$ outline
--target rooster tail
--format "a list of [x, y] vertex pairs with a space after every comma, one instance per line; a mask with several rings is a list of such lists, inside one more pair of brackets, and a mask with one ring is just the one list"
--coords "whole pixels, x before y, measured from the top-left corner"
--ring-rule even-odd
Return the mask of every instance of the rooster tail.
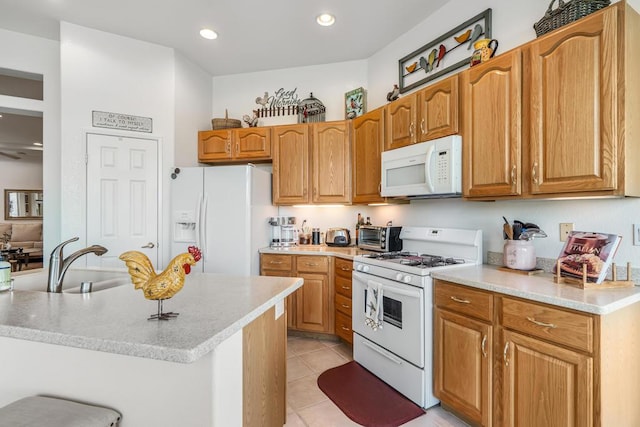
[[143, 253], [138, 251], [128, 251], [121, 254], [119, 258], [125, 262], [133, 284], [134, 284], [135, 289], [139, 289], [150, 280], [157, 276], [150, 259]]

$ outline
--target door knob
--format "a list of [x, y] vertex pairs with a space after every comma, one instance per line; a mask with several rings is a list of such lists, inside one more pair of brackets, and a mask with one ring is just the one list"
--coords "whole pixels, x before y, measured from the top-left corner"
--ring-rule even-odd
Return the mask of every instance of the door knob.
[[155, 244], [151, 242], [150, 242], [145, 245], [140, 247], [143, 248], [154, 248], [155, 246]]

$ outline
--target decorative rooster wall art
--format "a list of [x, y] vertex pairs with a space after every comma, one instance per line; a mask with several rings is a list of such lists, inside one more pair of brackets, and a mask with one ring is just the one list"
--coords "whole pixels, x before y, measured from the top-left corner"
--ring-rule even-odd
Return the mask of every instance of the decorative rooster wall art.
[[167, 312], [163, 312], [163, 301], [172, 297], [183, 288], [186, 274], [190, 273], [191, 269], [201, 258], [201, 251], [196, 246], [188, 246], [188, 253], [179, 254], [173, 259], [162, 273], [157, 274], [150, 260], [144, 253], [137, 251], [128, 251], [121, 254], [119, 258], [125, 262], [134, 285], [135, 289], [142, 289], [145, 298], [151, 300], [158, 300], [158, 305], [157, 314], [151, 315], [147, 320], [168, 320], [177, 316], [180, 313]]

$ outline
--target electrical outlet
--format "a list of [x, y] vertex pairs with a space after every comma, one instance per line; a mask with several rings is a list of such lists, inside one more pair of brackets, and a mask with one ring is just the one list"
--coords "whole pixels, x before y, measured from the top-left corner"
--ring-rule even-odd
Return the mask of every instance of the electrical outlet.
[[636, 246], [640, 246], [640, 224], [633, 224], [633, 245]]
[[574, 223], [560, 223], [560, 241], [566, 241], [568, 236], [570, 232], [574, 230]]

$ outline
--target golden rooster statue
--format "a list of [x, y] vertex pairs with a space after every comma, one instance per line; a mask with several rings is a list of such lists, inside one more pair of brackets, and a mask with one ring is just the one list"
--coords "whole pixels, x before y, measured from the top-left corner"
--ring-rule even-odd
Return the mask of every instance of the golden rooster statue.
[[148, 257], [143, 253], [136, 251], [128, 251], [121, 254], [119, 258], [125, 262], [134, 285], [135, 289], [142, 289], [146, 299], [158, 301], [158, 312], [147, 319], [149, 320], [168, 320], [176, 316], [180, 313], [167, 312], [163, 312], [163, 301], [172, 297], [183, 288], [186, 274], [190, 273], [191, 269], [201, 258], [201, 252], [196, 246], [188, 246], [188, 253], [184, 253], [176, 256], [162, 273], [156, 274], [152, 264]]

